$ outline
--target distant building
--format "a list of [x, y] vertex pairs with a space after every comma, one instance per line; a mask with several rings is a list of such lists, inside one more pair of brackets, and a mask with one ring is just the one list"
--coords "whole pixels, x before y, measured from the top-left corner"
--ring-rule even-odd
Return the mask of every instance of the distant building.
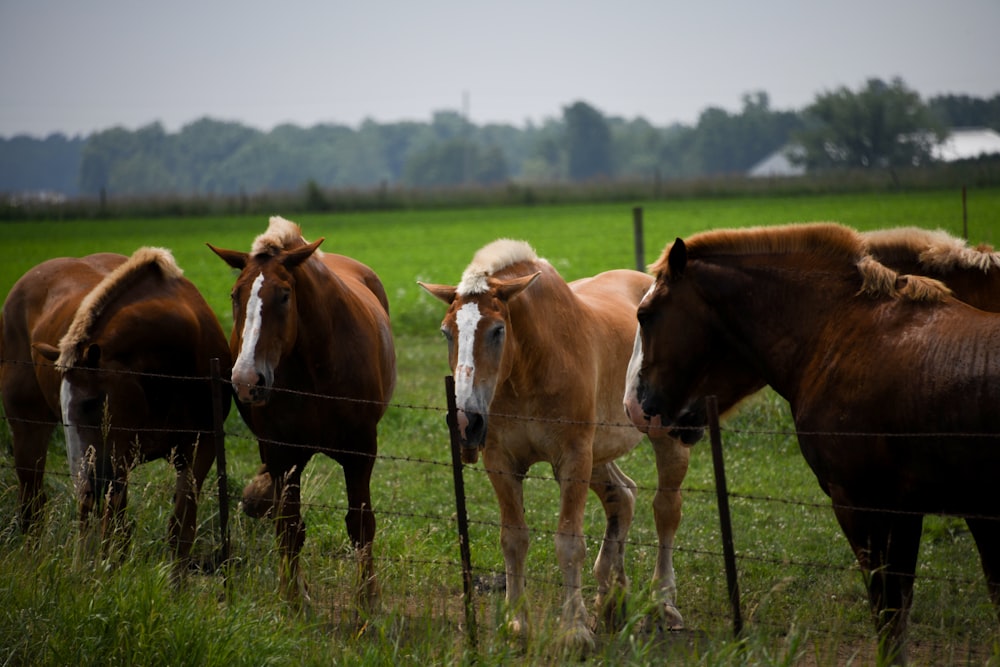
[[781, 177], [800, 176], [806, 173], [806, 166], [793, 163], [791, 157], [800, 156], [805, 152], [800, 145], [792, 143], [786, 145], [770, 154], [750, 168], [747, 175], [751, 177]]
[[[977, 158], [984, 155], [1000, 154], [1000, 134], [992, 129], [979, 127], [952, 128], [946, 139], [932, 148], [931, 153], [934, 159], [946, 162]], [[747, 175], [751, 177], [783, 177], [800, 176], [806, 173], [805, 167], [793, 163], [789, 156], [801, 155], [803, 149], [798, 144], [790, 143], [768, 155], [749, 169]]]
[[932, 148], [931, 153], [935, 159], [947, 162], [977, 158], [985, 155], [1000, 154], [1000, 134], [992, 129], [979, 127], [966, 127], [964, 128], [954, 128], [945, 140]]

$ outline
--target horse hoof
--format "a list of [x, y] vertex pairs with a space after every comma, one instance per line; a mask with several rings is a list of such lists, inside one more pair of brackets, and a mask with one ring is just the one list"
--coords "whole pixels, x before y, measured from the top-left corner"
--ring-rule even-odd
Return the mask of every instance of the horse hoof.
[[573, 657], [581, 660], [586, 658], [595, 650], [596, 642], [594, 633], [588, 628], [584, 626], [576, 626], [566, 631], [559, 639], [559, 644], [562, 654], [566, 657]]
[[662, 616], [662, 627], [666, 630], [680, 630], [684, 629], [684, 622], [681, 614], [675, 605], [668, 603], [664, 603], [661, 610]]

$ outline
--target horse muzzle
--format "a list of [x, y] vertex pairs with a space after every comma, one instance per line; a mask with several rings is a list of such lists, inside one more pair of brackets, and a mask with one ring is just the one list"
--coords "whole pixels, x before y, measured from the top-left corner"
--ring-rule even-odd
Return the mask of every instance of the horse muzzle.
[[468, 412], [459, 408], [457, 412], [457, 427], [461, 445], [463, 461], [467, 463], [475, 463], [478, 458], [478, 450], [484, 446], [487, 430], [487, 420], [485, 415], [475, 412]]

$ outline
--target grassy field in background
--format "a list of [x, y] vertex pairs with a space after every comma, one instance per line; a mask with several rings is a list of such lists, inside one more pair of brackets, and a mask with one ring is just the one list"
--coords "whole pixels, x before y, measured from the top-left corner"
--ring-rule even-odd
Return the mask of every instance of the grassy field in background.
[[[326, 238], [322, 249], [354, 256], [379, 272], [389, 296], [399, 359], [399, 387], [380, 429], [380, 454], [372, 487], [378, 522], [375, 551], [383, 591], [381, 608], [359, 634], [351, 607], [353, 564], [343, 522], [345, 499], [339, 466], [316, 456], [304, 473], [303, 496], [308, 533], [302, 559], [314, 603], [302, 614], [279, 601], [272, 526], [232, 513], [233, 553], [237, 560], [225, 586], [220, 575], [192, 574], [179, 594], [169, 590], [164, 539], [173, 483], [169, 467], [160, 462], [138, 468], [131, 481], [129, 514], [136, 525], [129, 559], [115, 569], [78, 547], [63, 446], [58, 437], [50, 449], [46, 486], [50, 501], [47, 521], [35, 544], [28, 544], [13, 525], [17, 490], [5, 423], [0, 429], [0, 664], [443, 664], [476, 660], [484, 664], [561, 662], [550, 650], [558, 616], [560, 579], [552, 545], [558, 494], [549, 469], [536, 465], [526, 486], [526, 514], [532, 532], [528, 586], [535, 637], [524, 650], [511, 645], [496, 631], [503, 594], [488, 590], [477, 595], [478, 650], [466, 646], [449, 449], [444, 421], [446, 352], [437, 329], [444, 307], [416, 286], [417, 280], [455, 284], [477, 248], [498, 237], [525, 238], [568, 279], [634, 265], [631, 205], [606, 205], [414, 211], [296, 216], [307, 239]], [[689, 629], [660, 638], [641, 625], [644, 591], [655, 562], [656, 539], [650, 506], [656, 481], [652, 452], [645, 442], [619, 463], [639, 484], [640, 496], [626, 558], [635, 593], [628, 630], [600, 638], [594, 664], [869, 664], [874, 651], [863, 583], [826, 499], [800, 455], [785, 402], [766, 389], [727, 420], [723, 434], [746, 631], [740, 642], [732, 638], [708, 443], [697, 444], [685, 488], [685, 514], [677, 543], [678, 602]], [[129, 254], [142, 244], [167, 247], [213, 307], [228, 333], [232, 271], [203, 244], [246, 250], [268, 223], [263, 217], [0, 223], [0, 295], [32, 266], [50, 257], [112, 251]], [[647, 263], [673, 238], [712, 228], [827, 220], [867, 229], [911, 224], [963, 233], [961, 192], [936, 191], [922, 193], [663, 201], [643, 206]], [[996, 617], [988, 599], [974, 544], [963, 522], [931, 517], [925, 523], [911, 625], [914, 658], [928, 664], [1000, 661]], [[480, 464], [465, 468], [474, 567], [484, 582], [503, 571], [494, 495]], [[256, 445], [234, 411], [226, 425], [230, 488], [236, 495], [257, 465]], [[968, 192], [969, 241], [1000, 244], [1000, 189]], [[218, 507], [213, 473], [201, 497], [198, 554], [207, 555], [216, 547]], [[595, 584], [589, 572], [604, 527], [601, 505], [591, 497], [587, 510], [588, 562], [584, 569], [585, 597], [593, 598]]]

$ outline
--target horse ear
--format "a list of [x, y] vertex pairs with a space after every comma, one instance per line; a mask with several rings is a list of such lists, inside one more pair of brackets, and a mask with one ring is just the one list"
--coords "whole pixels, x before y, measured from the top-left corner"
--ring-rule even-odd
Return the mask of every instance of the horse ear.
[[292, 269], [300, 265], [315, 253], [319, 246], [326, 238], [322, 237], [305, 246], [288, 251], [280, 257], [280, 262], [286, 269]]
[[44, 342], [32, 343], [32, 348], [38, 352], [42, 357], [48, 361], [53, 362], [57, 361], [60, 355], [60, 350], [56, 347]]
[[498, 298], [504, 301], [508, 301], [520, 293], [535, 281], [541, 275], [540, 271], [531, 275], [496, 283], [496, 294]]
[[417, 284], [433, 296], [445, 303], [450, 305], [454, 301], [457, 291], [456, 287], [452, 286], [436, 284], [428, 284], [417, 280]]
[[246, 265], [249, 254], [243, 252], [218, 248], [208, 243], [205, 244], [229, 265], [235, 269], [242, 270]]
[[668, 255], [668, 268], [672, 277], [677, 278], [682, 277], [687, 261], [687, 255], [686, 246], [681, 238], [678, 237], [672, 245]]

